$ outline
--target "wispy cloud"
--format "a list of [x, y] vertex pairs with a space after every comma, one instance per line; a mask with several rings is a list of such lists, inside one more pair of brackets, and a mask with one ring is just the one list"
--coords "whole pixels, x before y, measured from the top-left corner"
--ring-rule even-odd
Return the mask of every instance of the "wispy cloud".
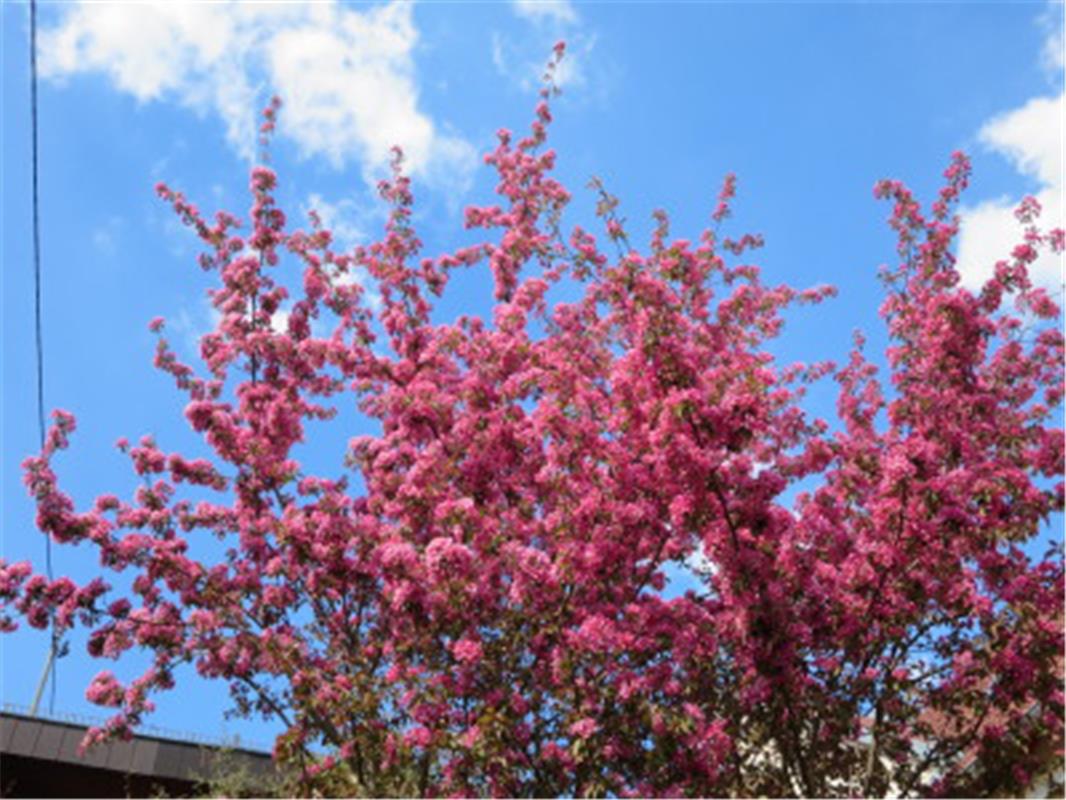
[[[205, 296], [197, 303], [191, 306], [182, 306], [167, 319], [166, 326], [177, 338], [177, 343], [184, 357], [196, 361], [200, 356], [202, 336], [217, 330], [221, 319], [221, 314]], [[291, 312], [284, 308], [279, 308], [271, 316], [270, 327], [276, 333], [282, 334], [287, 333]]]
[[[1035, 181], [1039, 189], [1033, 193], [1043, 208], [1041, 223], [1045, 228], [1062, 226], [1064, 222], [1062, 158], [1064, 95], [1060, 93], [1056, 96], [1033, 98], [1023, 106], [996, 117], [984, 125], [979, 134], [979, 141], [986, 147], [1007, 159], [1019, 173]], [[1012, 214], [1021, 198], [1004, 196], [961, 209], [962, 226], [958, 253], [959, 269], [964, 285], [976, 289], [993, 275], [995, 262], [1007, 257], [1014, 246], [1022, 241], [1022, 227]], [[1050, 288], [1060, 285], [1062, 278], [1062, 256], [1046, 253], [1029, 269], [1036, 282]]]
[[535, 22], [550, 21], [558, 23], [576, 23], [578, 18], [573, 5], [567, 0], [513, 0], [512, 7], [517, 15]]
[[718, 570], [717, 564], [708, 558], [704, 547], [701, 542], [684, 561], [683, 566], [698, 577], [702, 578], [716, 574]]
[[95, 249], [103, 255], [109, 257], [114, 256], [118, 251], [124, 224], [123, 218], [117, 216], [112, 216], [104, 223], [96, 227], [91, 234], [92, 243]]
[[1064, 18], [1061, 2], [1051, 2], [1047, 6], [1039, 21], [1047, 34], [1041, 54], [1042, 65], [1051, 80], [1056, 82], [1061, 81], [1066, 59], [1066, 41], [1064, 41]]
[[330, 231], [336, 246], [345, 251], [350, 250], [356, 245], [368, 239], [367, 229], [374, 216], [380, 214], [380, 208], [376, 206], [369, 210], [352, 199], [342, 199], [335, 202], [328, 201], [319, 193], [311, 193], [303, 207], [303, 213], [316, 212], [324, 228]]
[[[369, 239], [368, 230], [375, 221], [380, 221], [381, 206], [367, 207], [347, 198], [332, 203], [316, 193], [311, 193], [303, 207], [304, 214], [315, 210], [323, 227], [332, 233], [335, 249], [342, 251], [350, 251], [357, 245]], [[380, 295], [369, 275], [350, 273], [335, 276], [341, 283], [358, 283], [366, 292], [365, 297], [372, 308], [379, 308], [381, 301]]]
[[492, 59], [498, 73], [525, 92], [540, 85], [547, 59], [555, 42], [561, 39], [567, 43], [567, 52], [555, 75], [555, 83], [562, 88], [583, 88], [589, 85], [588, 66], [592, 52], [596, 45], [597, 37], [583, 28], [581, 20], [573, 4], [566, 0], [512, 0], [511, 7], [516, 15], [531, 24], [525, 35], [511, 37], [495, 31], [491, 37]]
[[587, 63], [596, 43], [596, 36], [582, 33], [573, 33], [565, 37], [550, 36], [539, 39], [526, 37], [512, 39], [496, 31], [491, 37], [492, 59], [498, 73], [523, 91], [529, 91], [540, 86], [544, 77], [545, 65], [555, 39], [564, 38], [567, 44], [566, 54], [558, 66], [554, 78], [555, 83], [558, 87], [567, 89], [584, 88], [588, 86]]
[[194, 359], [199, 357], [200, 351], [200, 343], [203, 336], [216, 328], [220, 320], [220, 314], [207, 298], [201, 298], [200, 302], [192, 308], [182, 307], [173, 315], [167, 319], [167, 328], [177, 336], [185, 357]]
[[[1044, 229], [1064, 226], [1063, 135], [1063, 116], [1066, 109], [1066, 97], [1061, 88], [1056, 94], [1034, 97], [1020, 107], [999, 114], [984, 124], [977, 135], [980, 144], [1009, 161], [1016, 171], [1037, 184], [1033, 194], [1042, 206], [1041, 224]], [[976, 290], [993, 275], [995, 262], [1009, 256], [1013, 247], [1022, 241], [1022, 226], [1015, 218], [1013, 212], [1021, 198], [1004, 196], [961, 209], [961, 231], [958, 253], [958, 266], [964, 285]], [[1061, 288], [1063, 277], [1063, 256], [1046, 252], [1029, 270], [1034, 282], [1051, 289]], [[1059, 25], [1046, 25], [1048, 32], [1043, 53], [1045, 63], [1058, 60], [1060, 82], [1063, 53], [1060, 11], [1055, 14]]]
[[338, 168], [351, 162], [360, 164], [368, 182], [378, 176], [393, 144], [405, 148], [408, 170], [441, 186], [464, 189], [476, 164], [476, 151], [465, 139], [447, 131], [420, 107], [417, 78], [412, 54], [418, 39], [411, 4], [397, 0], [385, 5], [356, 9], [331, 0], [312, 4], [251, 3], [203, 4], [160, 2], [145, 4], [94, 4], [83, 2], [64, 8], [57, 23], [43, 32], [40, 45], [42, 74], [58, 80], [84, 73], [103, 73], [117, 89], [144, 101], [175, 101], [202, 114], [216, 114], [224, 123], [229, 144], [245, 158], [253, 157], [256, 140], [256, 108], [270, 91], [279, 93], [287, 103], [279, 125], [280, 134], [294, 141], [303, 155], [323, 157]]

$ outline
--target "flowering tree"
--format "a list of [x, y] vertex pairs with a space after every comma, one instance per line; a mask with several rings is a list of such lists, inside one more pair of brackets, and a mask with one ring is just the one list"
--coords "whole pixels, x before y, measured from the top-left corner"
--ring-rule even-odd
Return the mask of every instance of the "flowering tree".
[[[498, 171], [500, 204], [466, 210], [466, 227], [499, 234], [439, 258], [420, 258], [408, 179], [399, 170], [380, 189], [391, 210], [381, 241], [341, 254], [313, 213], [308, 230], [291, 230], [274, 199], [277, 176], [263, 165], [252, 170], [248, 232], [227, 212], [208, 220], [181, 194], [161, 185], [158, 191], [206, 245], [200, 264], [220, 278], [211, 296], [220, 321], [201, 341], [202, 370], [183, 364], [160, 333], [156, 362], [188, 397], [185, 417], [215, 453], [210, 461], [166, 452], [150, 438], [120, 445], [145, 483], [129, 501], [106, 495], [80, 513], [59, 487], [52, 463], [75, 427], [71, 415], [58, 411], [43, 453], [24, 462], [40, 530], [60, 543], [91, 542], [108, 568], [133, 575], [131, 592], [33, 576], [29, 564], [0, 564], [6, 629], [20, 616], [36, 627], [87, 625], [91, 655], [112, 659], [135, 647], [153, 654], [150, 669], [127, 685], [102, 671], [87, 689], [90, 701], [119, 710], [87, 743], [131, 732], [182, 663], [228, 684], [239, 713], [279, 719], [275, 760], [297, 768], [304, 789], [367, 795], [869, 795], [1009, 792], [1024, 788], [1062, 743], [1063, 557], [1057, 546], [1038, 561], [1022, 549], [1063, 506], [1063, 431], [1054, 427], [1064, 391], [1059, 307], [1026, 276], [1040, 249], [1063, 250], [1063, 232], [1041, 233], [1034, 200], [1020, 206], [1024, 239], [977, 295], [960, 287], [951, 251], [969, 163], [956, 153], [939, 196], [927, 212], [899, 182], [879, 182], [874, 193], [891, 202], [900, 263], [884, 273], [890, 387], [883, 386], [859, 339], [847, 365], [777, 365], [766, 349], [790, 303], [821, 302], [833, 291], [766, 285], [745, 258], [759, 237], [723, 238], [735, 181], [727, 178], [709, 228], [694, 242], [672, 238], [663, 212], [644, 253], [631, 245], [613, 198], [597, 183], [607, 247], [582, 228], [562, 232], [568, 193], [551, 175], [549, 87], [528, 136], [515, 141], [505, 130], [486, 161]], [[292, 449], [349, 397], [381, 430], [352, 440], [344, 468], [326, 476], [306, 473]], [[453, 271], [487, 262], [495, 283], [493, 318], [434, 323], [430, 313]], [[829, 374], [840, 383], [837, 426], [810, 417], [800, 403], [806, 384]], [[671, 598], [663, 592], [666, 570], [701, 553], [700, 590]], [[214, 534], [231, 545], [217, 564], [191, 558], [188, 541]], [[581, 290], [575, 303], [549, 299], [560, 283]], [[370, 304], [356, 275], [375, 280], [381, 304]], [[783, 494], [801, 480], [811, 487], [786, 507]], [[265, 113], [264, 136], [274, 125], [275, 104]]]

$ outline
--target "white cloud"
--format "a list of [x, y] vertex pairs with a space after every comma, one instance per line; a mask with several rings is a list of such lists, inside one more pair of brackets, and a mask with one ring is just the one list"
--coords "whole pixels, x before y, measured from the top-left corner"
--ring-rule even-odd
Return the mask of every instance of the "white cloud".
[[345, 251], [351, 250], [354, 246], [367, 240], [366, 227], [372, 212], [365, 212], [359, 204], [350, 199], [342, 199], [336, 202], [330, 202], [317, 193], [312, 193], [308, 197], [303, 209], [305, 213], [313, 210], [317, 213], [323, 228], [331, 232], [336, 248]]
[[[1043, 206], [1038, 226], [1045, 231], [1066, 226], [1063, 172], [1063, 130], [1066, 96], [1063, 92], [1063, 15], [1061, 3], [1049, 1], [1035, 20], [1045, 38], [1039, 58], [1054, 88], [1051, 94], [1032, 98], [1019, 107], [997, 115], [982, 125], [977, 137], [982, 146], [1006, 159], [1018, 173], [1036, 184], [1029, 193]], [[1009, 258], [1012, 249], [1023, 240], [1024, 226], [1013, 216], [1022, 196], [1003, 196], [960, 209], [961, 227], [958, 250], [958, 268], [965, 286], [976, 291], [993, 275], [995, 262]], [[1046, 252], [1030, 268], [1030, 277], [1039, 285], [1057, 293], [1063, 286], [1063, 257]]]
[[557, 23], [571, 24], [577, 22], [577, 14], [569, 0], [513, 0], [512, 7], [516, 14], [524, 18], [535, 22], [550, 21]]
[[689, 556], [683, 562], [684, 567], [697, 576], [701, 578], [714, 575], [718, 572], [718, 568], [717, 564], [708, 558], [703, 544], [699, 543]]
[[180, 337], [180, 343], [186, 357], [194, 359], [199, 357], [201, 340], [204, 335], [216, 329], [221, 318], [219, 311], [215, 308], [207, 298], [201, 298], [199, 303], [193, 310], [186, 307], [180, 308], [176, 314], [167, 318], [166, 325], [169, 330]]
[[392, 145], [399, 143], [404, 147], [408, 168], [416, 172], [452, 172], [447, 177], [457, 180], [470, 173], [476, 162], [475, 150], [463, 140], [440, 132], [430, 118], [418, 111], [411, 52], [418, 37], [411, 19], [411, 4], [397, 2], [360, 13], [341, 11], [325, 24], [316, 19], [278, 31], [264, 48], [276, 90], [287, 100], [287, 110], [281, 118], [281, 129], [295, 138], [306, 152], [324, 155], [336, 164], [342, 164], [354, 150], [366, 164], [385, 163]]
[[[306, 213], [313, 210], [317, 213], [323, 228], [332, 233], [335, 250], [343, 252], [351, 251], [354, 247], [368, 239], [367, 229], [381, 214], [380, 206], [367, 208], [350, 199], [342, 199], [336, 202], [329, 202], [317, 193], [311, 193], [302, 209]], [[381, 297], [369, 275], [349, 272], [336, 275], [335, 280], [341, 283], [357, 283], [363, 287], [367, 301], [374, 310], [381, 307]]]
[[279, 308], [271, 315], [270, 326], [274, 333], [281, 334], [287, 334], [289, 320], [291, 316], [291, 312], [283, 308]]
[[[529, 36], [512, 39], [494, 31], [491, 40], [491, 50], [493, 63], [498, 73], [523, 91], [530, 91], [542, 85], [546, 65], [554, 43], [559, 37], [553, 35], [541, 36]], [[587, 66], [597, 42], [597, 36], [576, 32], [565, 35], [566, 51], [556, 70], [554, 81], [559, 88], [571, 89], [578, 88], [584, 89], [588, 85]]]
[[[1019, 173], [1035, 181], [1038, 188], [1033, 194], [1043, 207], [1039, 225], [1044, 229], [1064, 226], [1062, 149], [1064, 94], [1033, 98], [1021, 107], [997, 116], [983, 126], [977, 137], [983, 145], [1007, 159]], [[958, 251], [958, 266], [964, 286], [977, 290], [993, 274], [995, 262], [1009, 257], [1012, 248], [1022, 241], [1023, 227], [1014, 217], [1014, 210], [1021, 198], [1002, 197], [960, 209], [962, 225]], [[1033, 281], [1050, 289], [1056, 289], [1062, 286], [1062, 256], [1046, 252], [1029, 268]]]
[[122, 217], [112, 216], [103, 224], [95, 228], [91, 235], [92, 244], [100, 253], [107, 257], [114, 256], [117, 252], [124, 223]]
[[[182, 306], [173, 316], [167, 318], [166, 327], [180, 338], [179, 341], [185, 357], [194, 360], [199, 359], [202, 337], [217, 330], [223, 316], [206, 296], [192, 308]], [[287, 308], [277, 308], [271, 316], [270, 327], [275, 333], [286, 334], [291, 313]]]
[[1042, 53], [1042, 58], [1045, 69], [1052, 73], [1057, 73], [1061, 76], [1064, 66], [1065, 57], [1064, 50], [1064, 37], [1061, 28], [1054, 31], [1050, 37], [1046, 40]]
[[[1036, 184], [1031, 193], [1043, 207], [1039, 225], [1043, 230], [1066, 226], [1063, 172], [1063, 124], [1066, 99], [1062, 89], [1063, 51], [1063, 16], [1060, 4], [1049, 3], [1036, 21], [1046, 34], [1040, 60], [1056, 89], [1052, 95], [1034, 97], [1021, 106], [997, 115], [983, 125], [978, 134], [980, 144], [1006, 159], [1018, 173]], [[1013, 215], [1021, 197], [1001, 196], [960, 210], [961, 230], [958, 252], [958, 266], [964, 285], [976, 291], [993, 275], [995, 262], [1006, 258], [1023, 237], [1023, 226]], [[1037, 284], [1056, 292], [1063, 287], [1063, 256], [1045, 252], [1030, 268], [1030, 275]]]
[[1066, 42], [1064, 42], [1064, 26], [1066, 26], [1066, 17], [1063, 13], [1062, 3], [1053, 0], [1046, 5], [1044, 12], [1040, 16], [1038, 22], [1046, 30], [1046, 37], [1041, 55], [1042, 65], [1052, 80], [1056, 85], [1063, 80], [1064, 61], [1066, 61]]
[[985, 125], [979, 134], [983, 143], [1010, 159], [1019, 172], [1039, 180], [1043, 186], [1062, 182], [1062, 124], [1063, 98], [1061, 94], [1056, 97], [1040, 97], [1032, 99], [1020, 108], [996, 117]]
[[508, 60], [504, 53], [505, 42], [501, 34], [497, 32], [493, 32], [491, 39], [491, 50], [493, 63], [498, 73], [505, 76], [508, 72]]
[[83, 2], [63, 10], [57, 25], [43, 32], [40, 46], [42, 74], [56, 80], [83, 73], [104, 73], [118, 89], [144, 102], [174, 100], [202, 114], [216, 113], [225, 124], [228, 142], [245, 158], [253, 157], [256, 144], [256, 107], [270, 91], [279, 93], [286, 104], [279, 122], [279, 133], [292, 139], [303, 155], [324, 157], [338, 168], [353, 160], [361, 164], [368, 182], [379, 176], [394, 143], [406, 149], [408, 170], [439, 185], [465, 190], [476, 162], [475, 150], [466, 140], [444, 129], [421, 109], [412, 53], [418, 39], [410, 3], [399, 1], [359, 10], [331, 1], [309, 4], [265, 3], [198, 4], [171, 2], [101, 5]]
[[524, 35], [512, 38], [494, 31], [491, 39], [492, 59], [498, 73], [526, 92], [541, 86], [544, 74], [544, 67], [556, 42], [562, 39], [566, 44], [566, 54], [557, 69], [554, 78], [556, 85], [562, 88], [584, 87], [587, 83], [587, 62], [596, 42], [596, 36], [582, 31], [577, 27], [581, 21], [573, 4], [568, 0], [511, 0], [512, 12], [534, 26]]

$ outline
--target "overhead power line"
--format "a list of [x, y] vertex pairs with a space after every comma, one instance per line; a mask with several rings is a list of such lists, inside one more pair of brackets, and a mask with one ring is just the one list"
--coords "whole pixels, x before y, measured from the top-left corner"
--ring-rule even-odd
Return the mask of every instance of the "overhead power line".
[[[37, 15], [36, 0], [30, 0], [30, 97], [32, 153], [31, 162], [34, 295], [36, 360], [37, 416], [40, 449], [44, 449], [46, 433], [44, 405], [44, 362], [42, 326], [42, 287], [39, 197], [38, 92], [36, 31]], [[30, 710], [31, 715], [36, 715], [44, 688], [50, 675], [51, 681], [49, 704], [49, 712], [54, 713], [56, 690], [56, 660], [59, 642], [55, 622], [54, 612], [52, 612], [49, 650]], [[49, 581], [54, 580], [52, 563], [51, 536], [45, 535], [45, 551], [46, 571]]]

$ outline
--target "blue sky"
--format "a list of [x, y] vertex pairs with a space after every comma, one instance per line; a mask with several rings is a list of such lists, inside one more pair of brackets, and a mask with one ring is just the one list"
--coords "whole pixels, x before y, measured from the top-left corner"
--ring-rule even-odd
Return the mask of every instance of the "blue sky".
[[[40, 124], [46, 405], [77, 413], [80, 432], [57, 466], [63, 483], [82, 504], [101, 492], [132, 490], [134, 479], [112, 442], [153, 432], [164, 448], [202, 452], [181, 417], [183, 401], [151, 366], [154, 344], [145, 323], [165, 315], [172, 340], [186, 354], [211, 323], [194, 241], [152, 193], [158, 179], [184, 191], [206, 210], [246, 211], [247, 160], [254, 150], [254, 112], [274, 90], [286, 101], [274, 150], [289, 218], [314, 205], [347, 241], [362, 241], [379, 227], [382, 215], [370, 189], [393, 142], [406, 146], [414, 174], [419, 228], [430, 254], [470, 240], [458, 224], [463, 204], [490, 202], [494, 176], [479, 163], [499, 127], [523, 129], [530, 119], [540, 66], [559, 37], [570, 43], [551, 140], [559, 153], [559, 175], [575, 194], [570, 221], [591, 226], [592, 197], [581, 188], [597, 174], [617, 196], [639, 242], [656, 207], [670, 211], [675, 235], [696, 236], [726, 172], [740, 177], [733, 231], [760, 231], [768, 244], [758, 257], [769, 280], [801, 286], [832, 282], [841, 295], [825, 307], [792, 315], [777, 352], [789, 359], [843, 358], [857, 326], [879, 345], [877, 266], [893, 258], [893, 241], [870, 191], [879, 177], [901, 178], [928, 199], [952, 150], [962, 148], [974, 156], [975, 176], [965, 202], [961, 268], [971, 286], [1009, 248], [1016, 231], [1008, 210], [1025, 192], [1039, 195], [1050, 219], [1062, 224], [1062, 5], [1042, 3], [623, 3], [442, 2], [343, 5], [327, 2], [313, 5], [98, 5], [43, 2], [40, 11]], [[17, 465], [36, 448], [29, 187], [28, 6], [3, 3], [2, 140], [2, 556], [42, 562], [44, 549]], [[267, 742], [271, 732], [260, 725], [222, 720], [225, 692], [188, 674], [176, 693], [161, 698], [153, 723], [178, 730]], [[22, 632], [2, 638], [2, 699], [28, 705], [46, 650], [46, 636]], [[90, 661], [78, 638], [59, 666], [56, 711], [96, 713], [82, 695], [90, 677], [105, 666], [128, 678], [134, 668]], [[441, 314], [486, 309], [492, 282], [483, 270], [458, 279]], [[96, 571], [95, 555], [84, 547], [55, 549], [56, 572], [84, 580]], [[346, 415], [311, 458], [329, 465], [362, 423]], [[1039, 279], [1051, 287], [1061, 282], [1061, 262], [1041, 262]], [[815, 409], [830, 414], [830, 387], [813, 395]]]

